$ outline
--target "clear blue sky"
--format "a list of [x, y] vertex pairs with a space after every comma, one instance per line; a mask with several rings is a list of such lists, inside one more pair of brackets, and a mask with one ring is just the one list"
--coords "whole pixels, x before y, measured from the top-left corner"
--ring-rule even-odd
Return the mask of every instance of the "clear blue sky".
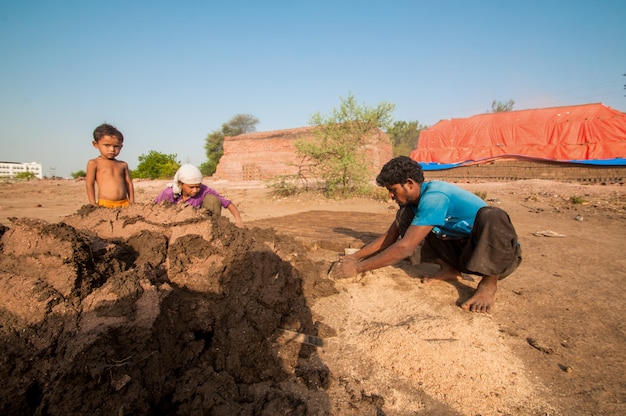
[[204, 138], [236, 114], [245, 113], [258, 117], [257, 132], [308, 126], [312, 113], [330, 114], [351, 92], [359, 103], [374, 107], [382, 101], [395, 104], [394, 119], [431, 125], [442, 119], [467, 117], [490, 110], [492, 100], [515, 100], [515, 110], [601, 102], [626, 113], [626, 0], [431, 1], [409, 0], [224, 1], [42, 0], [1, 0], [0, 5], [0, 161], [42, 162], [45, 175], [65, 176], [85, 168], [88, 160], [98, 155], [91, 144], [93, 128], [105, 121], [114, 124], [125, 134], [125, 146], [119, 157], [136, 169], [138, 156], [151, 150], [178, 155], [178, 160], [198, 165], [205, 160]]

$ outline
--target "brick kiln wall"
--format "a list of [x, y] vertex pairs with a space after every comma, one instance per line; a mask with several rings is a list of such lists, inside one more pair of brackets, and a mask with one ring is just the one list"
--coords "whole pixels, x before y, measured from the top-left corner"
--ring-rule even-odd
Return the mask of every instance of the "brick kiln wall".
[[424, 171], [426, 180], [438, 179], [450, 181], [468, 181], [473, 180], [496, 181], [507, 181], [527, 179], [544, 179], [549, 180], [597, 183], [624, 184], [626, 177], [626, 166], [598, 166], [559, 162], [549, 162], [513, 160], [497, 160], [489, 163], [458, 167], [450, 169], [435, 171]]
[[[280, 175], [290, 175], [298, 173], [298, 166], [300, 162], [296, 152], [295, 143], [298, 139], [312, 138], [312, 127], [247, 134], [224, 138], [224, 153], [217, 166], [214, 178], [238, 181], [243, 180], [268, 180]], [[385, 163], [393, 157], [392, 145], [388, 136], [382, 132], [370, 139], [366, 148], [366, 158], [374, 176]]]

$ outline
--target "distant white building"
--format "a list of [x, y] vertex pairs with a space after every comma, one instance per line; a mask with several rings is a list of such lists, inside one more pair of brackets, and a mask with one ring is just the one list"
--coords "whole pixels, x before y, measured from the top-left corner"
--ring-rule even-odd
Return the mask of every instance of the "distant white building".
[[43, 178], [42, 169], [42, 165], [38, 163], [34, 162], [29, 163], [17, 162], [4, 162], [0, 161], [0, 177], [6, 177], [13, 178], [17, 174], [23, 172], [32, 172], [37, 178], [41, 179]]

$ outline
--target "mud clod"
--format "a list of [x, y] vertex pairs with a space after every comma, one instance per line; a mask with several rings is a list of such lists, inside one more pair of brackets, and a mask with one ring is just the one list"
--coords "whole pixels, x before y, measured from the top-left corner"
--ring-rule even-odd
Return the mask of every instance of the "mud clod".
[[300, 244], [266, 230], [240, 230], [227, 222], [215, 220], [197, 211], [175, 207], [136, 206], [126, 211], [85, 208], [55, 225], [39, 220], [15, 219], [12, 227], [0, 229], [2, 254], [0, 262], [0, 299], [5, 307], [0, 313], [2, 341], [0, 347], [2, 362], [0, 373], [4, 386], [0, 394], [0, 414], [195, 414], [323, 414], [328, 412], [324, 390], [329, 387], [329, 371], [316, 355], [315, 347], [277, 341], [282, 327], [312, 334], [316, 331], [307, 302], [329, 290], [327, 285], [319, 285], [320, 267], [308, 260]]

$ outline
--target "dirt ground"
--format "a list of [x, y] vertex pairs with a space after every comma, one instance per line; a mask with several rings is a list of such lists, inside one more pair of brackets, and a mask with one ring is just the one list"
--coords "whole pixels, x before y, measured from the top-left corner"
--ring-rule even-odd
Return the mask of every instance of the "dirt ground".
[[623, 253], [626, 233], [626, 188], [620, 185], [587, 185], [536, 180], [501, 183], [459, 183], [510, 213], [523, 247], [523, 263], [516, 272], [499, 283], [495, 312], [489, 315], [466, 312], [458, 307], [474, 290], [478, 280], [470, 275], [457, 282], [423, 285], [419, 278], [436, 270], [436, 266], [407, 261], [347, 280], [328, 280], [327, 268], [347, 247], [359, 247], [386, 229], [397, 209], [391, 201], [329, 200], [312, 196], [274, 197], [262, 183], [206, 180], [208, 184], [237, 203], [246, 226], [239, 230], [226, 210], [218, 220], [190, 208], [155, 206], [150, 203], [167, 181], [135, 181], [137, 205], [121, 210], [88, 208], [84, 182], [47, 180], [22, 183], [0, 183], [0, 379], [0, 414], [195, 415], [609, 415], [626, 414], [626, 257]]

